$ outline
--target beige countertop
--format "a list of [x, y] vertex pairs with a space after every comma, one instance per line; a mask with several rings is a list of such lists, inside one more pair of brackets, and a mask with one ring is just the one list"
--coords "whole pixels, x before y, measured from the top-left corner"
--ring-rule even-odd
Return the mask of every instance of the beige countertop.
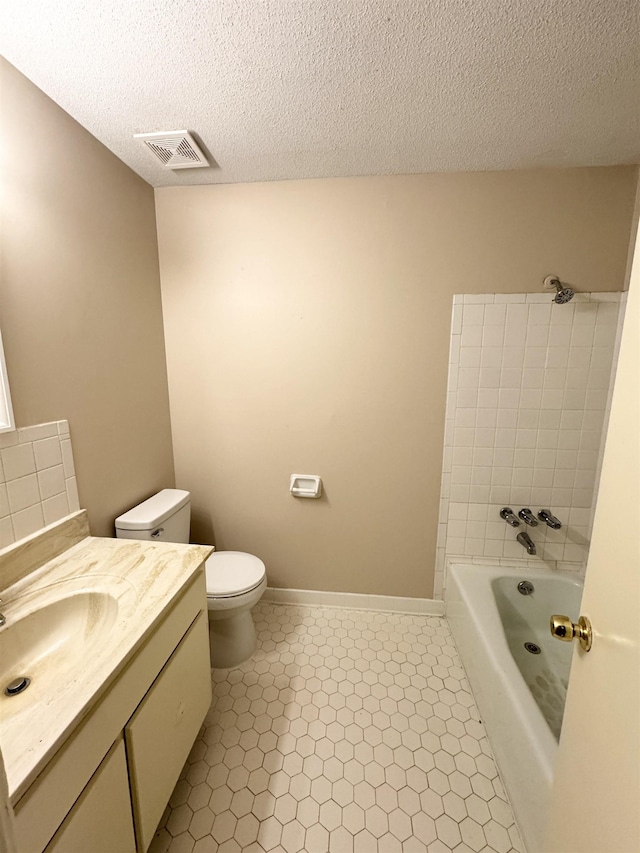
[[[11, 650], [14, 660], [22, 651], [10, 638], [10, 628], [20, 620], [31, 620], [35, 628], [22, 633], [27, 637], [29, 671], [10, 673], [10, 677], [24, 674], [32, 677], [32, 685], [18, 696], [6, 697], [0, 684], [0, 740], [11, 801], [15, 803], [153, 631], [181, 591], [187, 587], [213, 548], [205, 546], [90, 537], [85, 516], [82, 512], [0, 553], [0, 587], [10, 578], [12, 582], [0, 594], [6, 625], [0, 628], [0, 666], [4, 673], [3, 650]], [[52, 617], [42, 632], [38, 620], [45, 607]], [[68, 604], [71, 597], [85, 602], [80, 608]], [[42, 564], [47, 553], [56, 555]]]

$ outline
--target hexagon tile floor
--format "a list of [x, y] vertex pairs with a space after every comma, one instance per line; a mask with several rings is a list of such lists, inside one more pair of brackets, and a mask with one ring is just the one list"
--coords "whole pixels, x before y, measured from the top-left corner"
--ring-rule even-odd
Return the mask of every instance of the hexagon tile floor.
[[253, 659], [233, 670], [213, 670], [213, 703], [200, 736], [196, 742], [150, 849], [150, 853], [356, 853], [494, 853], [522, 851], [522, 844], [471, 693], [444, 618], [330, 608], [260, 603], [254, 610], [259, 645]]

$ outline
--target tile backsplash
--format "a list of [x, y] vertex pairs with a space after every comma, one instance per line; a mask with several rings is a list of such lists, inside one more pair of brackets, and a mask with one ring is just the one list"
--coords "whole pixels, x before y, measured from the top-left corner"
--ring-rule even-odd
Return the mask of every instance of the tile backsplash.
[[15, 431], [0, 434], [0, 547], [4, 547], [50, 524], [79, 509], [79, 505], [69, 426], [68, 421], [64, 420], [19, 429]]
[[[446, 557], [453, 556], [518, 559], [527, 556], [515, 536], [524, 529], [537, 545], [537, 562], [585, 564], [587, 555], [593, 507], [609, 404], [624, 293], [577, 294], [569, 304], [555, 305], [548, 294], [468, 295], [453, 297], [452, 325], [442, 484], [436, 566], [436, 598], [443, 594]], [[510, 528], [499, 516], [499, 509], [507, 504], [515, 510], [549, 508], [563, 523], [562, 529], [556, 532], [546, 526]]]

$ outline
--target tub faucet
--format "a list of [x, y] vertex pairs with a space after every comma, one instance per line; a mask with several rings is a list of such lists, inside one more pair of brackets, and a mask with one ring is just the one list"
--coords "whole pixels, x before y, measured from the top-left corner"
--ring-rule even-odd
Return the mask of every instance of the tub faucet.
[[516, 538], [519, 543], [524, 547], [529, 555], [537, 555], [536, 546], [527, 533], [523, 531], [518, 534]]

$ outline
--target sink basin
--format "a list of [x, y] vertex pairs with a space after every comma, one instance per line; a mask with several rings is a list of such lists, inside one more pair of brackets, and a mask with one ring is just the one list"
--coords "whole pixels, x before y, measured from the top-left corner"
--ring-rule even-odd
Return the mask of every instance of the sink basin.
[[[104, 642], [116, 624], [128, 596], [117, 597], [109, 591], [84, 589], [72, 592], [38, 607], [32, 600], [20, 616], [20, 606], [13, 615], [6, 609], [7, 624], [0, 630], [0, 721], [34, 703], [69, 684], [71, 678], [80, 677], [103, 647]], [[30, 678], [30, 684], [23, 692], [10, 696], [5, 695], [6, 686], [20, 677]]]

